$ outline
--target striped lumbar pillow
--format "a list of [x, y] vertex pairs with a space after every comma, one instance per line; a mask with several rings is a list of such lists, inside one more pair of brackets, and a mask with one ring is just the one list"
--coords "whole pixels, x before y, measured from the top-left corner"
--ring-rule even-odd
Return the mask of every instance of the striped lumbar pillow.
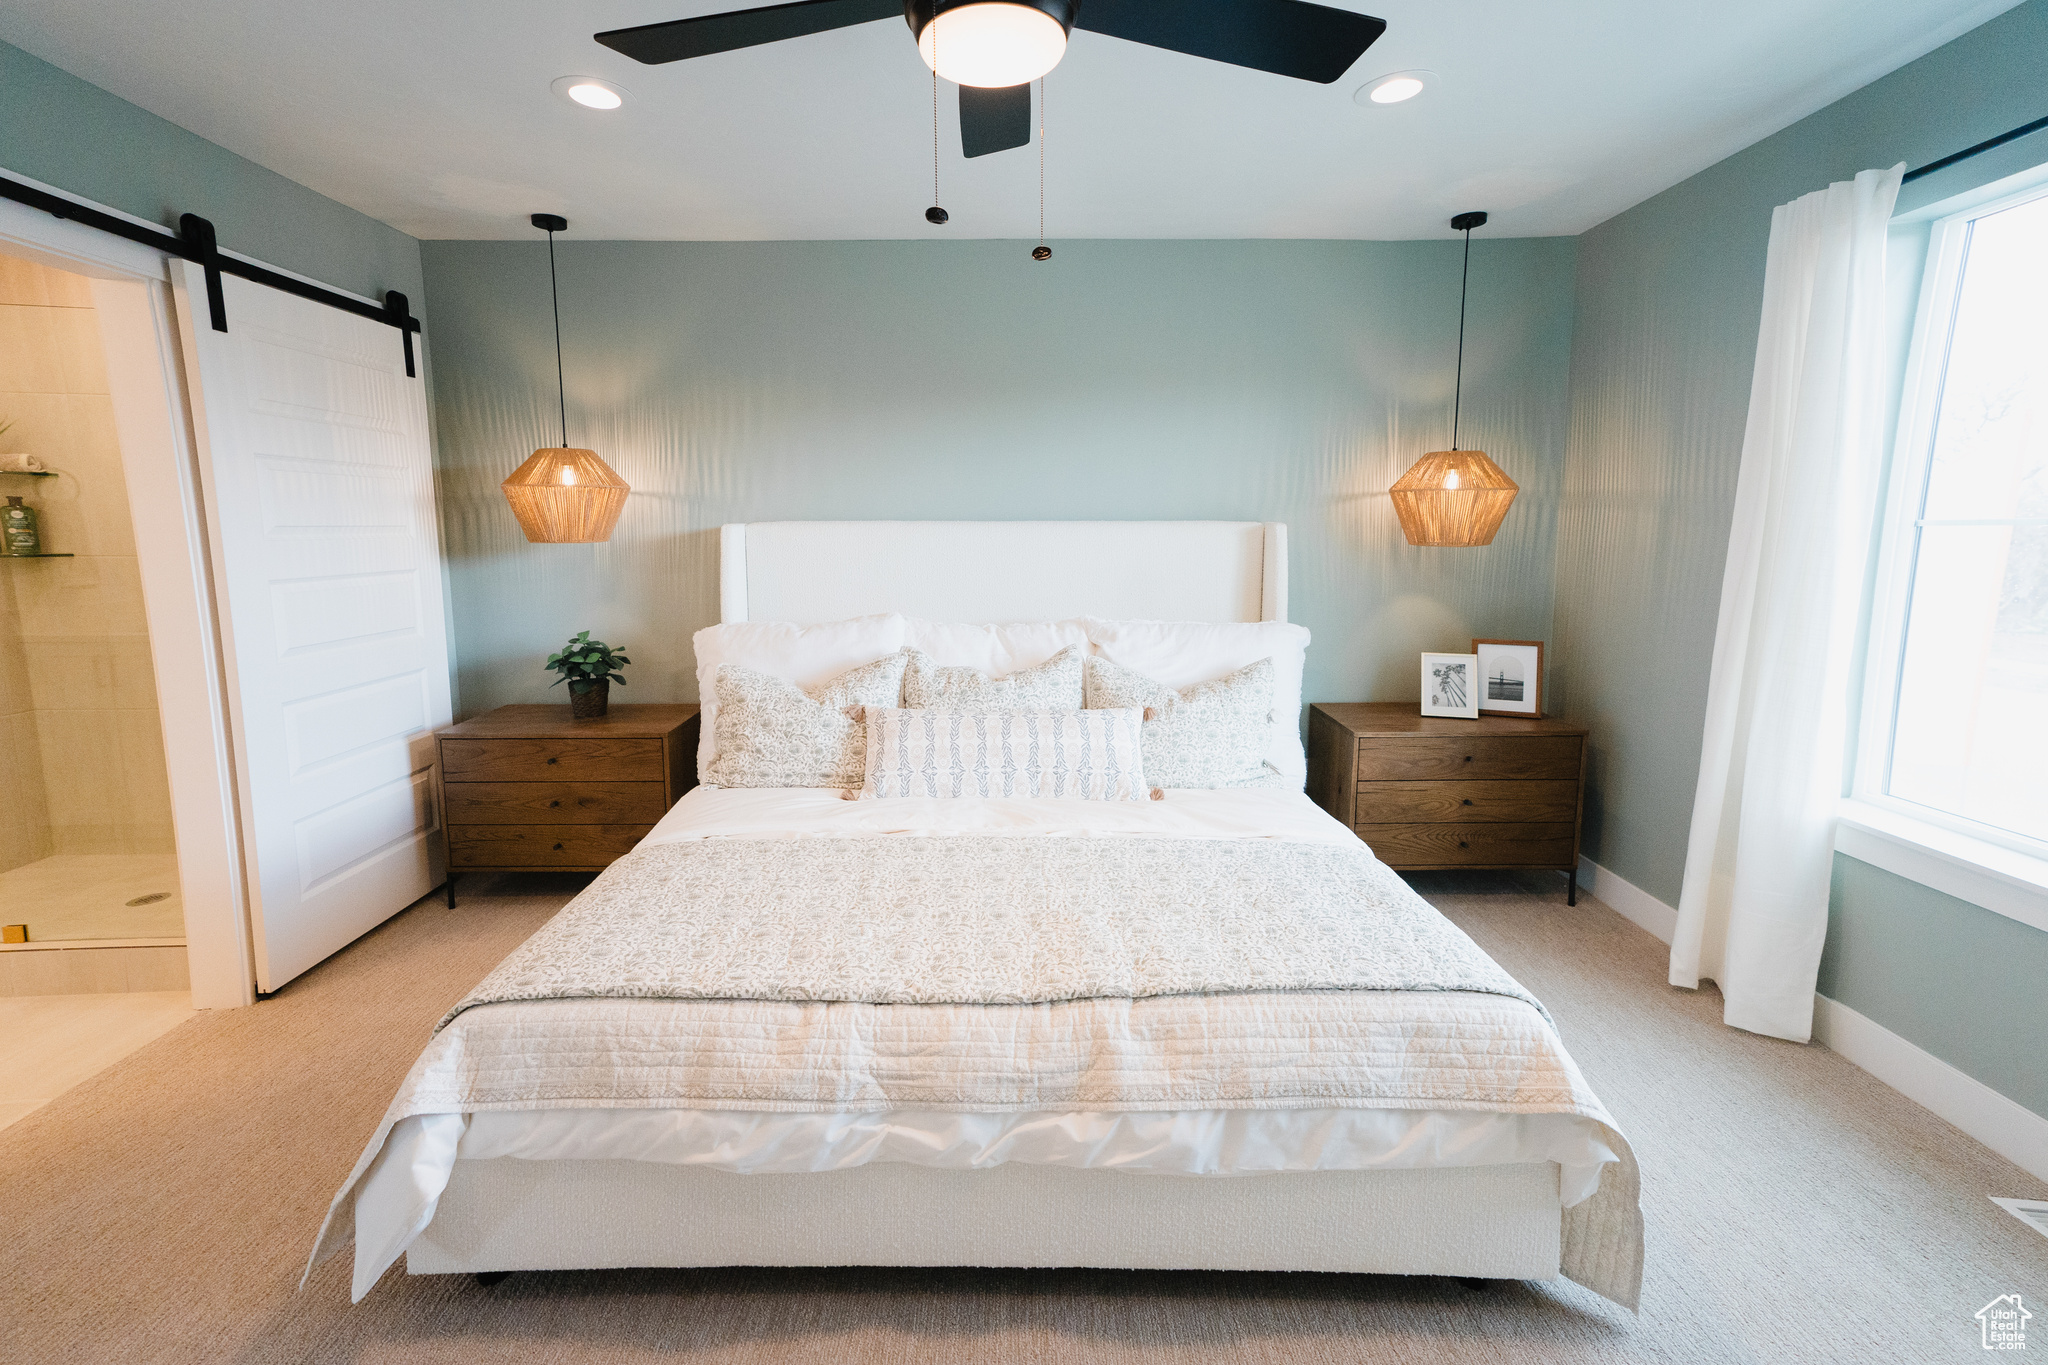
[[867, 755], [861, 797], [1041, 797], [1104, 800], [1143, 800], [1149, 795], [1140, 760], [1140, 709], [978, 712], [866, 707]]

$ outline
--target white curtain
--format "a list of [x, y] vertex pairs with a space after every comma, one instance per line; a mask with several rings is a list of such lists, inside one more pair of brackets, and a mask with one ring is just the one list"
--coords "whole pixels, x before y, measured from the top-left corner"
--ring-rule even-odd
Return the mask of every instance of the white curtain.
[[1728, 1025], [1802, 1042], [1810, 1038], [1817, 972], [1827, 921], [1836, 809], [1841, 794], [1852, 647], [1882, 456], [1885, 242], [1903, 165], [1832, 185], [1774, 210], [1759, 338], [1711, 671], [1700, 771], [1670, 970], [1671, 983], [1689, 988], [1712, 978], [1722, 991]]

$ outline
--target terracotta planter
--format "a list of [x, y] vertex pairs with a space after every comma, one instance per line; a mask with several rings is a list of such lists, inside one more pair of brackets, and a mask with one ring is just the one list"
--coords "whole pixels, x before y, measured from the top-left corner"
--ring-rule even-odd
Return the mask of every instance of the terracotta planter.
[[606, 717], [608, 710], [609, 680], [601, 680], [588, 690], [580, 693], [572, 692], [570, 701], [573, 719], [592, 719]]

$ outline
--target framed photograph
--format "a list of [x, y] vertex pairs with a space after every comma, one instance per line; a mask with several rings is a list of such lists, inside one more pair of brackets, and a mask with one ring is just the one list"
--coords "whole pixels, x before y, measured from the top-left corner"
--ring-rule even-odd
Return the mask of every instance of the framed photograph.
[[1472, 647], [1478, 659], [1479, 705], [1481, 714], [1542, 718], [1543, 641], [1475, 640]]
[[1422, 716], [1477, 719], [1479, 713], [1479, 660], [1477, 654], [1422, 653], [1421, 658]]

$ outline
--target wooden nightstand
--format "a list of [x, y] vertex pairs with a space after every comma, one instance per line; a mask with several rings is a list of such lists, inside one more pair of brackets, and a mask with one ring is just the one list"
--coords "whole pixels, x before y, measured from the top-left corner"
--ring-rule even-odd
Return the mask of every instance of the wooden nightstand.
[[1308, 792], [1326, 811], [1355, 830], [1381, 860], [1397, 870], [1555, 868], [1569, 873], [1568, 904], [1575, 904], [1587, 730], [1560, 721], [1491, 717], [1468, 720], [1419, 716], [1416, 703], [1316, 703], [1309, 713]]
[[448, 853], [447, 904], [454, 906], [457, 874], [477, 870], [601, 870], [633, 847], [695, 781], [699, 707], [694, 704], [614, 704], [603, 719], [573, 720], [567, 705], [507, 705], [439, 733]]

